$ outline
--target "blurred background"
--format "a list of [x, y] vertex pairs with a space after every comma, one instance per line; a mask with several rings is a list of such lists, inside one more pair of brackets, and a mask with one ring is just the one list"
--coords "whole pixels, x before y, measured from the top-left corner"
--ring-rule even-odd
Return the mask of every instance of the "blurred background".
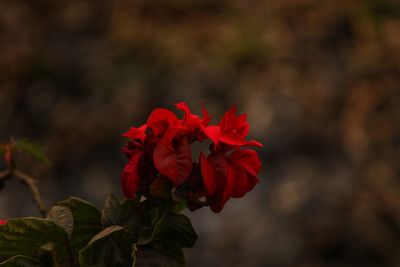
[[[53, 164], [50, 168], [25, 158], [20, 159], [20, 168], [41, 180], [41, 191], [47, 204], [66, 198], [71, 195], [82, 197], [101, 207], [106, 194], [110, 192], [122, 197], [119, 185], [119, 174], [126, 160], [118, 151], [125, 141], [120, 135], [133, 125], [140, 126], [155, 107], [173, 108], [173, 103], [187, 101], [195, 112], [200, 112], [202, 99], [216, 122], [232, 104], [237, 104], [241, 113], [247, 112], [251, 126], [250, 138], [262, 141], [266, 148], [258, 150], [263, 162], [261, 184], [243, 198], [231, 200], [220, 214], [214, 214], [207, 208], [189, 214], [200, 237], [195, 247], [187, 252], [188, 266], [270, 267], [359, 266], [400, 266], [400, 15], [399, 0], [360, 0], [338, 1], [303, 0], [271, 0], [195, 1], [177, 0], [99, 1], [0, 0], [0, 142], [6, 142], [10, 136], [32, 139], [45, 146]], [[28, 190], [17, 182], [9, 181], [0, 193], [0, 218], [38, 215]]]

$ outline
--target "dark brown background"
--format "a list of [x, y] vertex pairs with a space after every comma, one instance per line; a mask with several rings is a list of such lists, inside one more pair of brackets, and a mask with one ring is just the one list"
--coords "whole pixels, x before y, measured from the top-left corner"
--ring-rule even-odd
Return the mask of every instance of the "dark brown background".
[[[46, 146], [54, 166], [48, 168], [22, 157], [20, 168], [40, 178], [42, 191], [47, 204], [73, 195], [83, 197], [100, 207], [108, 191], [120, 196], [119, 173], [126, 161], [119, 151], [124, 141], [120, 134], [133, 125], [141, 125], [152, 109], [159, 106], [173, 108], [172, 104], [184, 100], [199, 112], [202, 99], [217, 120], [231, 104], [237, 104], [241, 112], [247, 112], [252, 127], [250, 137], [262, 141], [267, 146], [259, 151], [264, 167], [260, 175], [262, 183], [243, 199], [230, 201], [222, 213], [215, 215], [208, 208], [189, 215], [200, 236], [195, 248], [187, 252], [188, 266], [265, 266], [269, 267], [358, 266], [399, 266], [400, 262], [400, 72], [400, 3], [396, 0], [371, 0], [327, 1], [314, 0], [234, 1], [193, 1], [181, 0], [99, 1], [0, 0], [0, 139], [5, 142], [9, 136], [31, 138]], [[0, 218], [37, 215], [27, 190], [11, 180], [0, 194]]]

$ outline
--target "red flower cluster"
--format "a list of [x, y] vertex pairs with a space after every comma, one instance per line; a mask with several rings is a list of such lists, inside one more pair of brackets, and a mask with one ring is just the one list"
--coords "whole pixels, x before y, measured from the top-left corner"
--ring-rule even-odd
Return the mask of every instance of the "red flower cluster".
[[[172, 198], [186, 199], [189, 209], [194, 210], [208, 204], [214, 212], [220, 212], [227, 200], [231, 197], [237, 198], [242, 197], [254, 187], [259, 181], [257, 175], [261, 167], [261, 163], [257, 153], [253, 150], [241, 148], [245, 146], [253, 146], [262, 147], [263, 145], [256, 141], [245, 141], [249, 131], [249, 125], [246, 120], [246, 114], [237, 116], [235, 106], [227, 111], [218, 125], [210, 125], [211, 118], [205, 108], [202, 109], [202, 117], [192, 114], [187, 104], [182, 102], [174, 105], [185, 114], [182, 119], [178, 119], [175, 114], [165, 108], [157, 108], [149, 116], [147, 123], [137, 128], [133, 127], [123, 135], [131, 140], [121, 151], [128, 156], [129, 160], [122, 173], [122, 186], [125, 196], [132, 199], [137, 196], [158, 197], [162, 188], [169, 185], [174, 195]], [[191, 144], [197, 141], [203, 142], [208, 139], [212, 140], [208, 157], [202, 152], [197, 163], [192, 160]], [[207, 201], [201, 201], [204, 197]]]
[[0, 219], [0, 225], [8, 224], [7, 223], [7, 221], [5, 220]]

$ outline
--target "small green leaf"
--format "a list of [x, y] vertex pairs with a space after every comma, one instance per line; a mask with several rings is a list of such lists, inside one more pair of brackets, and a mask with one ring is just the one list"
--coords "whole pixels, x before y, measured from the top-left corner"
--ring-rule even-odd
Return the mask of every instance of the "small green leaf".
[[67, 233], [57, 224], [49, 220], [34, 218], [22, 218], [18, 219], [11, 219], [4, 225], [0, 225], [0, 261], [6, 260], [14, 256], [21, 255], [36, 257], [41, 247], [46, 244], [50, 243], [65, 244], [68, 239]]
[[114, 225], [106, 228], [98, 234], [90, 241], [88, 245], [79, 252], [79, 262], [81, 267], [90, 267], [94, 266], [99, 267], [122, 267], [127, 265], [126, 260], [123, 254], [118, 246], [119, 242], [118, 241], [122, 238], [123, 232], [125, 228], [121, 226]]
[[111, 194], [109, 194], [106, 199], [104, 208], [103, 209], [101, 215], [101, 219], [103, 227], [105, 227], [113, 225], [123, 225], [123, 212], [122, 207], [120, 203], [116, 198], [116, 197]]
[[45, 164], [50, 165], [51, 163], [46, 154], [41, 146], [34, 142], [28, 139], [20, 139], [15, 141], [15, 146], [16, 150], [24, 153]]
[[0, 267], [42, 267], [42, 264], [37, 260], [28, 256], [18, 255], [19, 256], [15, 256], [1, 263], [0, 262]]

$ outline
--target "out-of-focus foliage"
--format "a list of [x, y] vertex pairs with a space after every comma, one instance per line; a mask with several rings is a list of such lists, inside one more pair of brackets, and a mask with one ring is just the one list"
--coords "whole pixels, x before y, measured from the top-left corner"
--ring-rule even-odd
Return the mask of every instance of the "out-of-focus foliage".
[[39, 145], [32, 141], [28, 139], [21, 139], [15, 141], [15, 149], [20, 152], [24, 153], [41, 162], [47, 165], [50, 165], [50, 161], [46, 155], [43, 148]]
[[[262, 152], [264, 172], [260, 186], [243, 200], [229, 204], [221, 215], [215, 216], [206, 209], [190, 216], [201, 238], [188, 255], [188, 266], [394, 266], [400, 263], [400, 89], [400, 5], [397, 0], [322, 1], [318, 0], [224, 1], [145, 0], [135, 1], [56, 1], [0, 0], [0, 139], [7, 140], [8, 136], [29, 137], [46, 146], [53, 164], [51, 168], [26, 162], [26, 166], [40, 177], [42, 190], [48, 202], [74, 195], [86, 197], [99, 205], [108, 191], [119, 193], [119, 174], [125, 160], [117, 152], [123, 141], [118, 137], [130, 125], [139, 125], [155, 106], [168, 105], [184, 100], [200, 111], [200, 98], [217, 118], [231, 103], [237, 103], [240, 111], [248, 111], [254, 139], [261, 139], [267, 146]], [[35, 211], [29, 200], [15, 202], [20, 187], [10, 184], [0, 195], [0, 216], [4, 217], [28, 215]]]

